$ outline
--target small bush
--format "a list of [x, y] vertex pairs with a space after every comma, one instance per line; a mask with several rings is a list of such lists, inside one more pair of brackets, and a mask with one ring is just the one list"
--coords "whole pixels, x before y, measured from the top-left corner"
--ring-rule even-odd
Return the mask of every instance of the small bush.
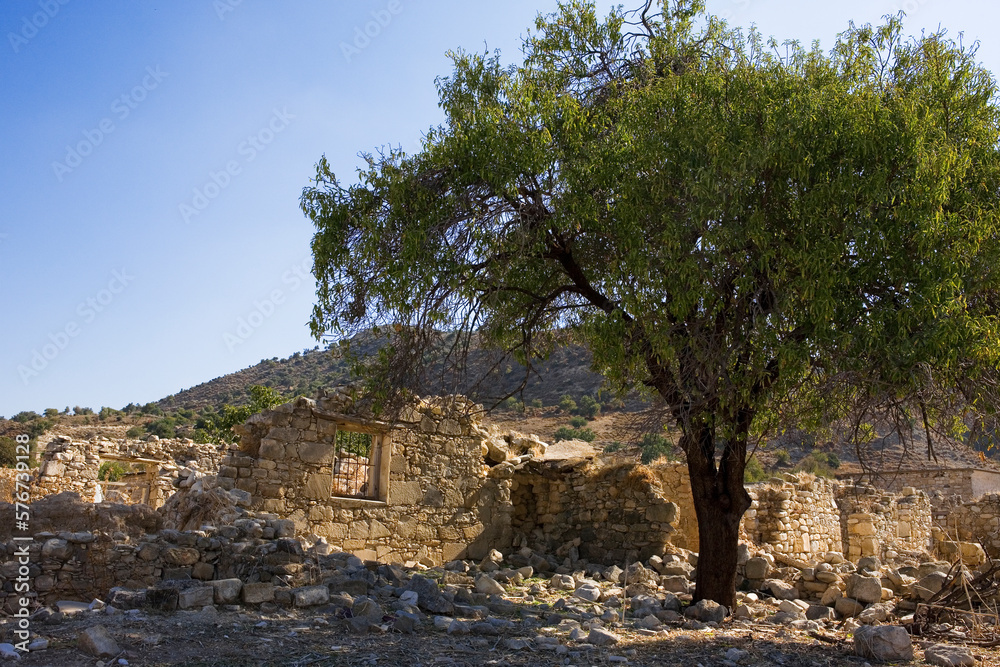
[[785, 449], [779, 449], [775, 451], [775, 460], [777, 466], [787, 466], [790, 460], [790, 456], [789, 452]]
[[765, 480], [768, 476], [762, 465], [754, 454], [746, 463], [744, 471], [744, 483], [757, 483]]
[[675, 457], [672, 443], [661, 434], [655, 433], [646, 433], [641, 442], [641, 459], [643, 464], [648, 464], [657, 459], [663, 457], [673, 461]]
[[587, 419], [583, 417], [577, 416], [570, 419], [570, 425], [574, 428], [581, 428], [587, 425]]
[[59, 410], [55, 408], [46, 408], [44, 411], [44, 415], [47, 417], [54, 417], [58, 415], [59, 414]]
[[821, 477], [834, 477], [833, 471], [840, 465], [839, 457], [832, 453], [827, 453], [817, 450], [813, 450], [810, 454], [801, 460], [795, 469], [801, 471], [808, 472]]
[[600, 414], [601, 405], [591, 396], [585, 395], [580, 398], [577, 408], [577, 413], [589, 419], [594, 419]]
[[0, 438], [0, 466], [11, 467], [16, 466], [17, 461], [16, 457], [17, 453], [16, 449], [17, 445], [16, 441], [10, 437], [4, 436]]
[[569, 395], [564, 395], [560, 397], [559, 406], [560, 410], [568, 414], [573, 414], [577, 409], [577, 402]]
[[555, 441], [576, 439], [591, 442], [596, 439], [596, 434], [593, 430], [588, 428], [576, 429], [564, 426], [559, 428], [555, 434]]
[[129, 467], [124, 463], [120, 461], [105, 461], [100, 465], [98, 473], [98, 480], [102, 481], [119, 482], [126, 474], [130, 472]]
[[136, 439], [141, 438], [145, 433], [145, 429], [142, 427], [137, 425], [130, 428], [126, 431], [126, 437]]
[[620, 441], [613, 441], [607, 444], [606, 444], [602, 451], [605, 453], [614, 453], [620, 451], [623, 445]]
[[544, 406], [543, 402], [541, 399], [535, 398], [537, 399], [532, 399], [530, 402], [531, 407], [536, 408], [543, 408]]

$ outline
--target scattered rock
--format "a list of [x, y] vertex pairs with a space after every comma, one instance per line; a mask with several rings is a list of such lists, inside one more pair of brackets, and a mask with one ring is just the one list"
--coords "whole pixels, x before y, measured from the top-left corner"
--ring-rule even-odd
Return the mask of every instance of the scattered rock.
[[899, 626], [889, 625], [881, 626], [861, 626], [854, 631], [853, 641], [856, 655], [885, 662], [894, 661], [907, 661], [913, 659], [913, 650], [911, 638], [905, 629]]
[[96, 625], [82, 631], [78, 634], [77, 641], [79, 648], [85, 652], [96, 657], [111, 657], [116, 655], [122, 651], [116, 642], [108, 633], [105, 627], [101, 625]]
[[943, 667], [975, 667], [976, 660], [970, 649], [966, 647], [946, 645], [944, 644], [935, 644], [925, 648], [924, 653], [926, 662]]

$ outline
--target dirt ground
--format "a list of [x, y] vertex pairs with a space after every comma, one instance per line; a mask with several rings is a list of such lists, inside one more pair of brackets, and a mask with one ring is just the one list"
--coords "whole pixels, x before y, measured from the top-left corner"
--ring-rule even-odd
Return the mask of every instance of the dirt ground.
[[[429, 623], [417, 634], [382, 633], [350, 634], [343, 619], [320, 608], [313, 610], [283, 610], [270, 614], [244, 611], [159, 613], [146, 611], [122, 613], [85, 612], [53, 623], [38, 624], [32, 629], [51, 641], [48, 649], [25, 655], [17, 664], [26, 667], [93, 667], [101, 662], [78, 649], [76, 638], [81, 629], [103, 624], [123, 652], [102, 662], [106, 665], [160, 666], [175, 665], [202, 667], [286, 665], [291, 666], [440, 666], [509, 665], [513, 666], [608, 665], [707, 667], [773, 665], [784, 667], [863, 667], [867, 661], [852, 654], [852, 641], [842, 634], [822, 633], [822, 639], [786, 627], [743, 621], [728, 621], [717, 628], [686, 630], [676, 627], [659, 632], [609, 627], [622, 638], [616, 646], [600, 647], [565, 639], [545, 646], [544, 636], [554, 636], [554, 617], [520, 605], [513, 616], [518, 629], [497, 637], [457, 636], [431, 628]], [[1000, 650], [973, 648], [978, 667], [1000, 667]], [[920, 642], [915, 640], [916, 658], [910, 665], [924, 665]], [[745, 651], [737, 664], [727, 660], [727, 650]]]

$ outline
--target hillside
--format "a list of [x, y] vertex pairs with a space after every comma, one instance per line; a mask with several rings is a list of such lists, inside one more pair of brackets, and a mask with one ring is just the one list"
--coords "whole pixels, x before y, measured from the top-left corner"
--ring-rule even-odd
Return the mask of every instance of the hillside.
[[[213, 379], [159, 400], [155, 403], [162, 411], [216, 409], [227, 403], [237, 405], [245, 403], [249, 397], [249, 387], [253, 385], [267, 385], [286, 395], [315, 396], [321, 388], [344, 384], [352, 380], [345, 360], [334, 355], [332, 350], [315, 348], [301, 353], [297, 352], [286, 359], [267, 359], [245, 369]], [[533, 377], [523, 394], [523, 400], [527, 403], [540, 400], [543, 405], [556, 405], [563, 394], [575, 397], [598, 394], [603, 378], [590, 369], [590, 353], [581, 346], [571, 345], [555, 350], [548, 360], [538, 364], [538, 376]], [[464, 393], [485, 402], [514, 390], [523, 377], [524, 368], [518, 364], [512, 364], [488, 384], [490, 395], [485, 396], [467, 386], [429, 388], [426, 393]]]

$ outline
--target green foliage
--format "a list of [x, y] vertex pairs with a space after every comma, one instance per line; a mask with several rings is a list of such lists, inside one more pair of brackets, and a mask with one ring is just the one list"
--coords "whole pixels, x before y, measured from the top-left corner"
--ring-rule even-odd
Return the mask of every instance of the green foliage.
[[787, 466], [790, 461], [790, 455], [787, 450], [782, 448], [775, 451], [775, 459], [776, 465], [780, 467]]
[[592, 429], [588, 428], [576, 429], [564, 426], [556, 430], [554, 438], [557, 442], [561, 440], [582, 440], [587, 442], [591, 442], [596, 439], [596, 434]]
[[126, 437], [128, 438], [137, 439], [142, 437], [146, 431], [142, 426], [137, 425], [129, 428], [126, 432]]
[[146, 432], [151, 435], [155, 435], [161, 438], [172, 438], [176, 437], [176, 420], [171, 417], [161, 417], [161, 418], [147, 424], [145, 428]]
[[570, 425], [574, 428], [581, 428], [587, 425], [588, 421], [586, 418], [577, 416], [578, 417], [572, 417], [569, 421]]
[[616, 440], [617, 441], [612, 441], [605, 445], [603, 449], [603, 453], [614, 453], [620, 451], [624, 445], [621, 442]]
[[531, 407], [536, 408], [543, 408], [544, 406], [543, 402], [541, 399], [537, 398], [536, 399], [532, 399], [530, 402]]
[[750, 484], [761, 482], [769, 477], [756, 455], [752, 455], [746, 463], [744, 470], [744, 482]]
[[524, 403], [516, 397], [512, 396], [504, 400], [502, 407], [505, 409], [518, 412], [524, 412]]
[[594, 419], [599, 415], [601, 408], [601, 404], [596, 401], [591, 395], [583, 395], [578, 403], [577, 413], [589, 419]]
[[313, 244], [318, 295], [310, 325], [314, 337], [382, 331], [388, 343], [377, 358], [354, 366], [376, 397], [413, 389], [439, 332], [469, 333], [515, 360], [540, 360], [572, 338], [586, 343], [595, 367], [615, 391], [646, 387], [682, 418], [680, 443], [693, 470], [703, 471], [697, 507], [727, 500], [726, 512], [703, 515], [702, 533], [724, 534], [726, 522], [749, 506], [741, 474], [749, 439], [789, 413], [803, 420], [828, 420], [865, 407], [926, 403], [929, 419], [944, 423], [956, 401], [984, 411], [1000, 407], [994, 380], [1000, 359], [1000, 122], [996, 82], [971, 49], [937, 32], [906, 40], [899, 16], [879, 26], [847, 26], [829, 54], [790, 43], [778, 53], [757, 32], [741, 33], [704, 14], [703, 1], [677, 0], [645, 19], [641, 30], [618, 8], [602, 21], [591, 2], [562, 3], [556, 15], [539, 17], [520, 63], [505, 65], [497, 54], [452, 52], [453, 72], [437, 81], [444, 122], [426, 132], [418, 150], [391, 149], [366, 157], [354, 183], [341, 182], [322, 157], [299, 203], [316, 228]]
[[14, 415], [11, 420], [21, 423], [25, 423], [37, 420], [41, 418], [41, 415], [33, 411], [23, 411]]
[[839, 457], [834, 453], [826, 453], [819, 450], [813, 450], [809, 455], [805, 457], [795, 466], [795, 470], [798, 470], [811, 473], [821, 477], [833, 478], [835, 469], [840, 465]]
[[85, 416], [89, 415], [93, 415], [94, 413], [93, 409], [86, 407], [74, 406], [73, 411], [74, 415], [81, 415]]
[[571, 395], [564, 395], [560, 397], [559, 404], [560, 410], [568, 414], [572, 414], [576, 412], [577, 408], [577, 404]]
[[335, 449], [338, 452], [345, 451], [367, 458], [370, 456], [373, 436], [369, 434], [346, 430], [338, 429], [336, 434]]
[[17, 444], [13, 437], [0, 436], [0, 466], [9, 467], [15, 466], [17, 462]]
[[232, 427], [245, 422], [251, 416], [260, 412], [271, 409], [287, 401], [281, 394], [272, 388], [260, 385], [252, 385], [250, 389], [250, 400], [248, 404], [242, 406], [224, 405], [220, 414], [215, 417], [207, 419], [204, 430], [208, 437], [217, 444], [228, 443], [236, 441], [238, 437], [231, 431]]
[[59, 415], [59, 410], [55, 408], [46, 408], [44, 411], [44, 417], [55, 417]]
[[119, 461], [106, 461], [100, 464], [98, 472], [98, 480], [102, 481], [119, 482], [124, 476], [130, 472], [129, 466], [123, 462]]
[[648, 464], [657, 459], [663, 457], [671, 460], [675, 460], [674, 448], [671, 442], [661, 434], [657, 433], [645, 433], [641, 442], [641, 459], [643, 464]]

